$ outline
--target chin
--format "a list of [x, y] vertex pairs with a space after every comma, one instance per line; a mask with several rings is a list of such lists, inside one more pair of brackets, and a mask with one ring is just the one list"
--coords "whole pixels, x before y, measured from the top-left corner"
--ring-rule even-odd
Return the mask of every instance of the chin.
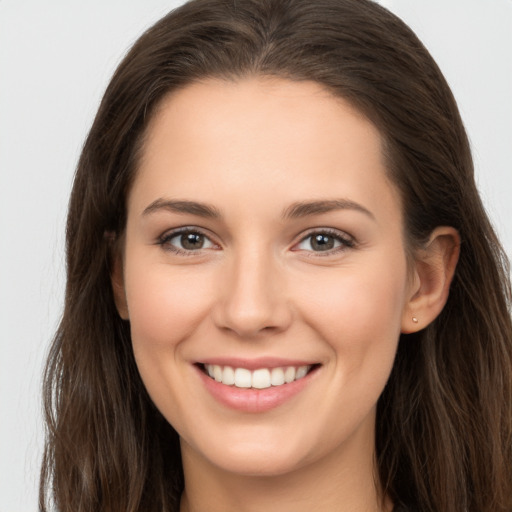
[[233, 454], [218, 461], [217, 467], [227, 472], [248, 477], [277, 477], [292, 473], [305, 466], [305, 462], [300, 460], [296, 457], [290, 458], [281, 455], [263, 453], [253, 453], [249, 455], [237, 455]]
[[184, 457], [190, 456], [194, 458], [198, 456], [207, 462], [207, 464], [215, 467], [222, 471], [243, 476], [272, 477], [284, 475], [295, 471], [308, 464], [312, 458], [297, 446], [291, 443], [287, 446], [282, 442], [268, 442], [261, 438], [256, 441], [217, 442], [209, 446], [192, 447], [182, 441], [182, 449]]

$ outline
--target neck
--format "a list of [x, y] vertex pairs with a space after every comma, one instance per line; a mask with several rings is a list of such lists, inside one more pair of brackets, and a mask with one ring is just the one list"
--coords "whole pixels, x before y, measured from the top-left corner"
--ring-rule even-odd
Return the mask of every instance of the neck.
[[313, 462], [283, 474], [275, 475], [242, 475], [233, 473], [213, 465], [182, 441], [182, 450], [185, 479], [185, 490], [182, 497], [181, 512], [310, 512], [315, 509], [324, 512], [389, 512], [392, 508], [388, 500], [383, 499], [377, 475], [374, 446], [367, 446], [363, 452], [357, 439], [355, 443], [348, 442], [338, 449]]

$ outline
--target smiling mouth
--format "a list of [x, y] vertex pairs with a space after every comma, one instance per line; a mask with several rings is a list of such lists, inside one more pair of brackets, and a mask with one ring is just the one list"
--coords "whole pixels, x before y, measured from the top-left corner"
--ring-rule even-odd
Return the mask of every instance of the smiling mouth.
[[287, 366], [271, 368], [262, 368], [252, 371], [245, 368], [237, 368], [230, 366], [224, 366], [212, 364], [199, 364], [199, 366], [204, 373], [217, 382], [225, 385], [243, 389], [264, 389], [274, 387], [284, 386], [301, 379], [305, 377], [320, 366], [319, 364], [300, 366]]

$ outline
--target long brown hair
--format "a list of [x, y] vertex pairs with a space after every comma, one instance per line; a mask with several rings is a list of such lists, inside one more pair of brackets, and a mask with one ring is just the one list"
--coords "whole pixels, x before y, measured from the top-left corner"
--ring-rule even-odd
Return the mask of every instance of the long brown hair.
[[110, 283], [110, 264], [115, 237], [123, 233], [126, 216], [126, 199], [144, 143], [145, 127], [164, 95], [208, 76], [231, 80], [250, 75], [276, 76], [293, 80], [315, 80], [335, 95], [347, 99], [381, 130], [389, 174], [401, 193], [409, 249], [419, 246], [437, 225], [455, 226], [462, 238], [460, 257], [447, 305], [435, 322], [416, 334], [401, 336], [393, 372], [378, 404], [376, 444], [380, 482], [392, 500], [425, 512], [510, 512], [512, 508], [512, 330], [510, 312], [511, 295], [507, 260], [485, 213], [475, 185], [469, 143], [454, 99], [437, 65], [410, 29], [387, 10], [368, 0], [193, 0], [163, 18], [138, 40], [118, 68], [104, 96], [80, 158], [70, 202], [67, 226], [67, 282], [64, 314], [49, 355], [44, 386], [47, 438], [41, 478], [40, 505], [42, 511], [53, 503], [58, 511], [178, 511], [183, 482], [178, 435], [151, 403], [138, 374], [131, 347], [129, 324], [117, 315]]

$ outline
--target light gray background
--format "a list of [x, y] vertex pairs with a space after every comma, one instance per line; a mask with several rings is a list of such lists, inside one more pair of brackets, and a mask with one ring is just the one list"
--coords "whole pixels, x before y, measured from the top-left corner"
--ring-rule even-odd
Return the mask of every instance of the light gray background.
[[[108, 79], [124, 53], [142, 31], [181, 1], [161, 0], [54, 0], [46, 3], [36, 0], [0, 0], [0, 512], [37, 511], [37, 483], [42, 441], [42, 426], [40, 410], [40, 377], [43, 360], [60, 315], [64, 283], [63, 248], [66, 207], [74, 168], [84, 139]], [[509, 254], [512, 255], [512, 181], [510, 148], [512, 143], [512, 0], [380, 0], [403, 19], [416, 31], [439, 63], [455, 93], [472, 142], [481, 193]]]

